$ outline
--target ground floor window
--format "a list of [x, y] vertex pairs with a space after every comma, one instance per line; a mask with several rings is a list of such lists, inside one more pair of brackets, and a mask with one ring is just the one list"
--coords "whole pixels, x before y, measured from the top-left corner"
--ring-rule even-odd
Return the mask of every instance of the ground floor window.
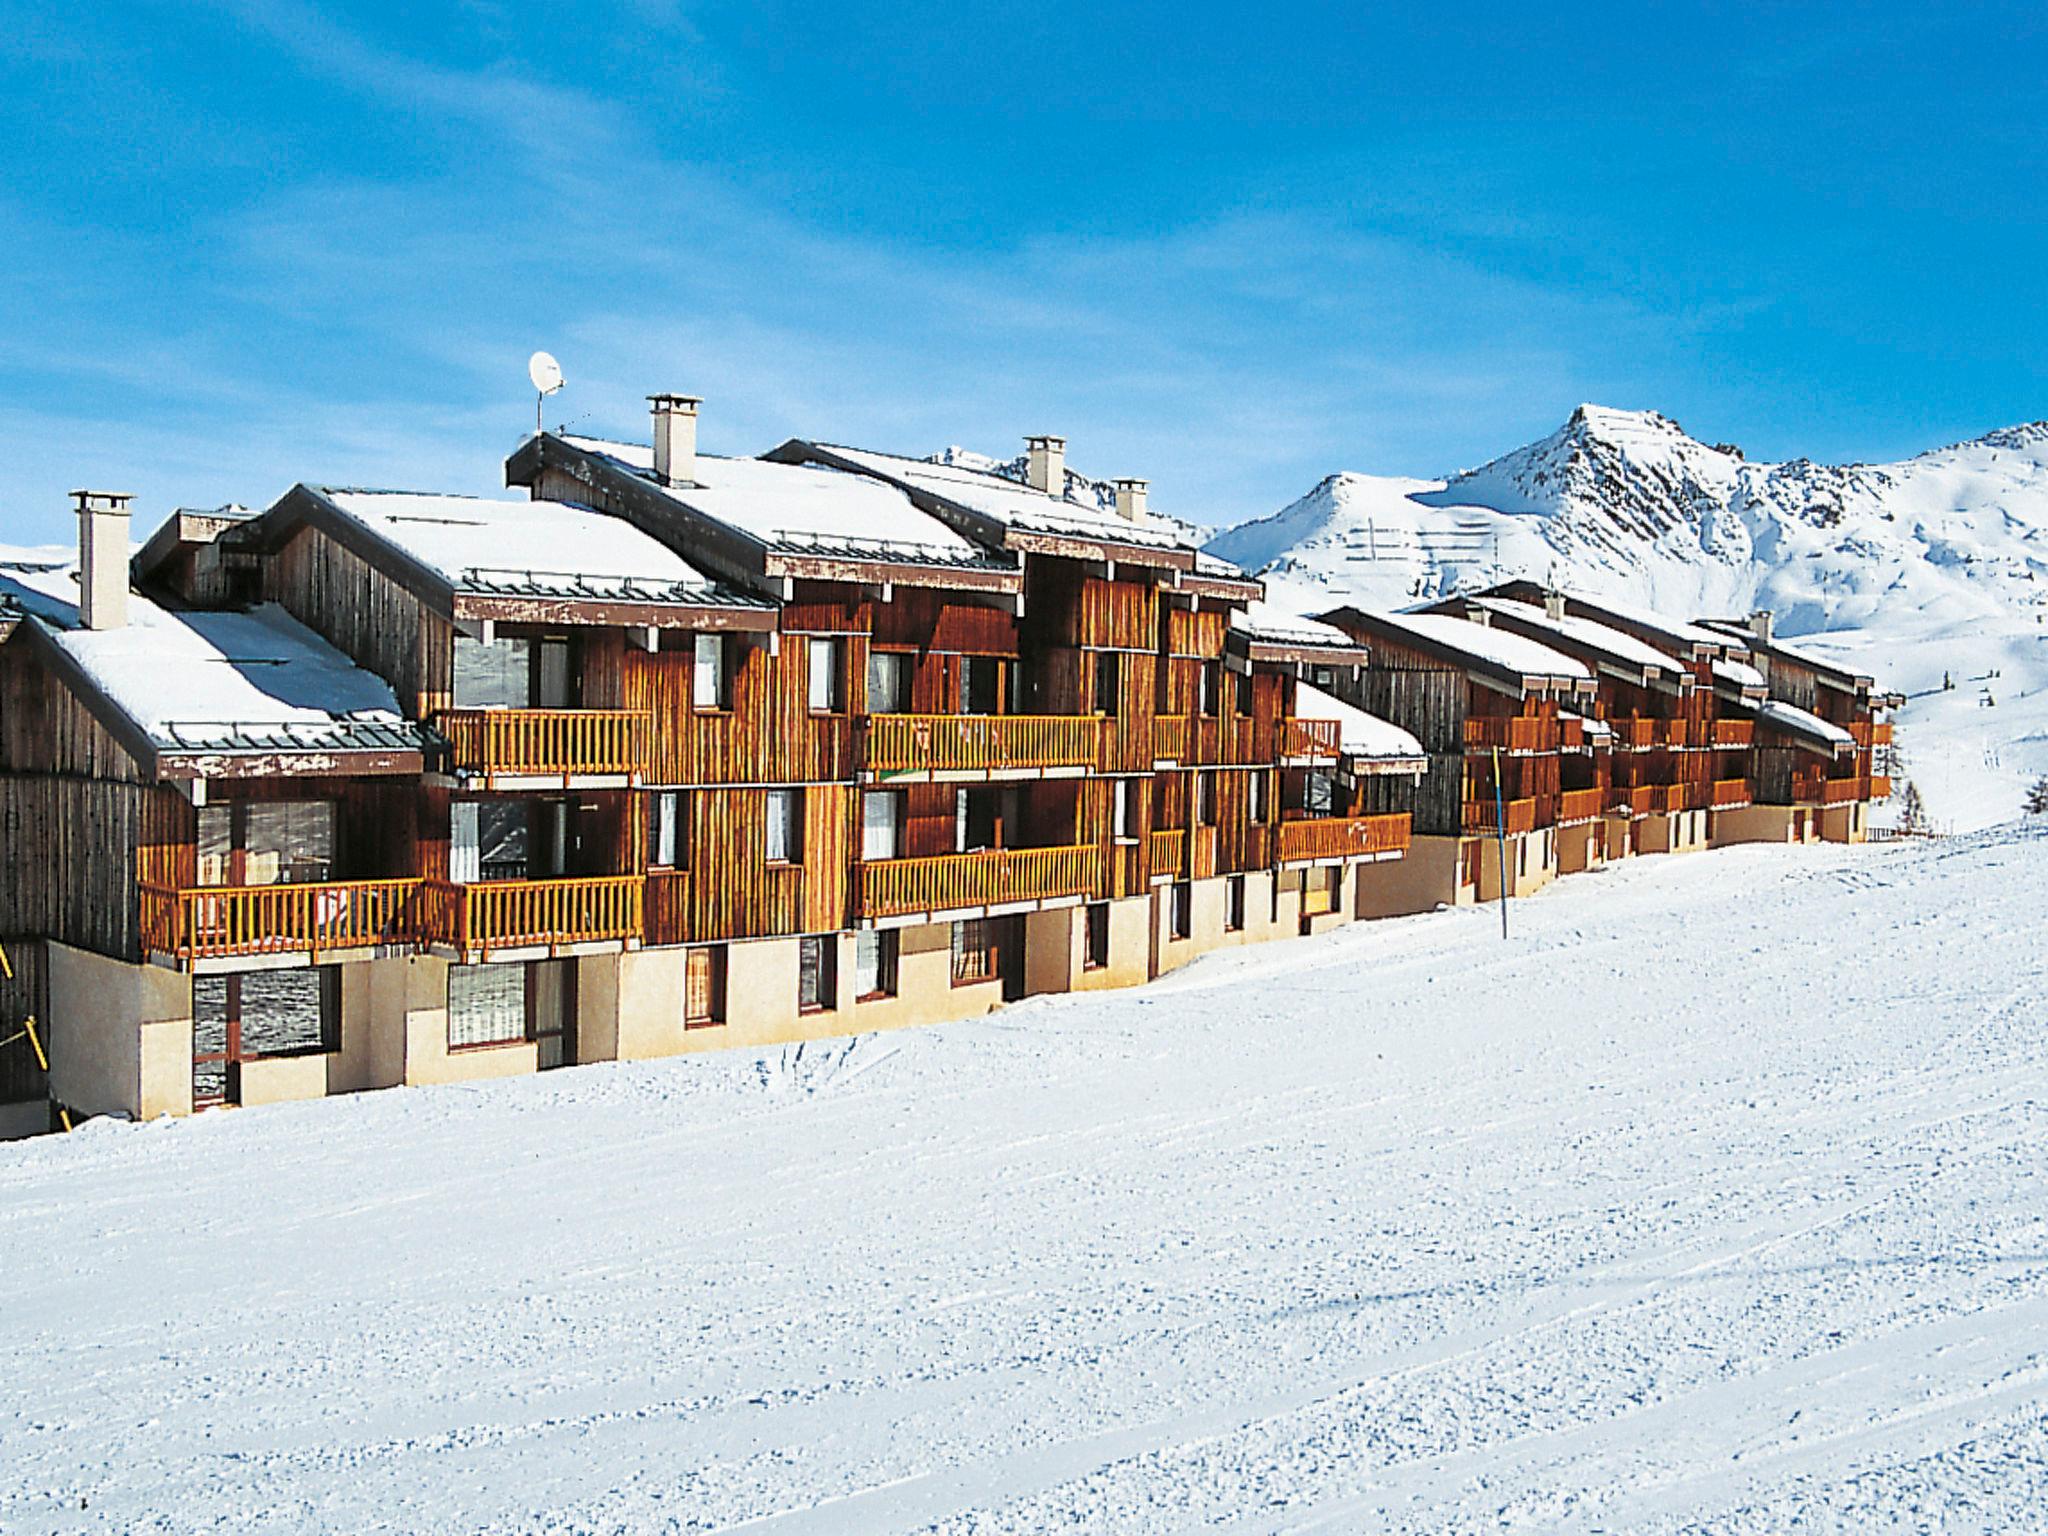
[[799, 1010], [807, 1013], [825, 1011], [835, 1008], [837, 1000], [836, 966], [837, 936], [814, 936], [801, 939], [799, 955]]
[[684, 1021], [686, 1029], [722, 1025], [726, 1018], [726, 950], [720, 946], [693, 948], [687, 951], [685, 960]]
[[1192, 937], [1192, 881], [1180, 881], [1172, 884], [1169, 892], [1170, 926], [1170, 936], [1178, 940]]
[[1110, 906], [1107, 902], [1088, 905], [1085, 910], [1085, 926], [1084, 969], [1100, 969], [1108, 966], [1110, 955]]
[[517, 962], [449, 967], [447, 1032], [449, 1049], [455, 1050], [523, 1042], [527, 1037], [525, 966]]
[[1242, 931], [1246, 926], [1246, 878], [1241, 874], [1229, 876], [1226, 887], [1225, 931]]
[[1341, 887], [1344, 871], [1341, 864], [1310, 869], [1303, 873], [1302, 910], [1304, 915], [1321, 915], [1341, 909]]
[[866, 930], [857, 934], [855, 992], [857, 1001], [897, 996], [899, 934], [895, 931]]
[[243, 1062], [271, 1057], [331, 1052], [339, 1049], [340, 999], [339, 967], [322, 967], [194, 977], [192, 989], [193, 1029], [193, 1095], [195, 1108], [239, 1101], [239, 1067]]
[[951, 972], [953, 985], [968, 985], [996, 979], [1000, 973], [1000, 953], [999, 934], [996, 924], [990, 920], [965, 920], [953, 924], [951, 943]]

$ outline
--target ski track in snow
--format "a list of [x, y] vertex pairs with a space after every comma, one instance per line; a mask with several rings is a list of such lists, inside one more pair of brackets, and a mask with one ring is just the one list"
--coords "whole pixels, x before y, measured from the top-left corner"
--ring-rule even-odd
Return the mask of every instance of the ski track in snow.
[[1649, 857], [1517, 902], [1505, 944], [1492, 910], [1443, 913], [1214, 956], [1140, 991], [1036, 1000], [973, 1024], [731, 1056], [600, 1067], [463, 1089], [403, 1090], [0, 1146], [0, 1531], [1139, 1532], [2029, 1530], [2048, 1495], [2048, 1083], [2044, 1067], [2048, 835], [2009, 828], [1946, 842]]

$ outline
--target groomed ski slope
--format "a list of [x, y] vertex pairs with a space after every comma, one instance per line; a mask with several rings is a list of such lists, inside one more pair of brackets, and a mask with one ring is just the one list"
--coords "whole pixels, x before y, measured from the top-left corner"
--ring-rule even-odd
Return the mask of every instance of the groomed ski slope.
[[401, 1091], [140, 1127], [102, 1124], [0, 1153], [0, 1530], [748, 1532], [2035, 1530], [2048, 1491], [2048, 836], [2009, 829], [1929, 845], [1715, 851], [1572, 879], [1516, 907], [1506, 944], [1491, 910], [1444, 913], [1213, 958], [1141, 992], [1033, 1002], [978, 1023], [772, 1055], [594, 1068], [475, 1088]]

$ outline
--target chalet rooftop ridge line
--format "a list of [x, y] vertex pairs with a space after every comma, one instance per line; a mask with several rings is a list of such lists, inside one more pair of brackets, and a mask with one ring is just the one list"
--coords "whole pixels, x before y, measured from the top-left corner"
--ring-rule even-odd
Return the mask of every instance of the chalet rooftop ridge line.
[[1039, 433], [1014, 476], [793, 438], [754, 460], [698, 452], [701, 400], [658, 396], [654, 447], [541, 431], [508, 457], [504, 497], [297, 484], [264, 510], [174, 511], [128, 559], [125, 501], [83, 501], [79, 562], [0, 566], [0, 816], [15, 831], [0, 878], [0, 924], [48, 1028], [49, 1073], [0, 1046], [0, 1131], [47, 1126], [54, 1112], [156, 1114], [902, 1027], [980, 1014], [1030, 994], [1138, 984], [1218, 948], [1513, 895], [1616, 859], [1751, 841], [1857, 840], [1888, 785], [1892, 696], [1863, 676], [1774, 641], [1761, 617], [1711, 626], [1515, 581], [1404, 613], [1286, 613], [1255, 579], [1201, 551], [1124, 476], [1113, 506], [1075, 498], [1063, 440]]

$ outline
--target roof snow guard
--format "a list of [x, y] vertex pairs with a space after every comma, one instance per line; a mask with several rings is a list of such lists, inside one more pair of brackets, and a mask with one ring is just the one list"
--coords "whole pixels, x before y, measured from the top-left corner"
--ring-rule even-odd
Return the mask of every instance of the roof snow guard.
[[422, 752], [430, 743], [425, 731], [412, 723], [375, 720], [338, 720], [326, 723], [258, 721], [163, 721], [151, 723], [150, 734], [163, 751], [177, 753], [313, 753]]
[[460, 592], [496, 596], [570, 599], [593, 602], [753, 607], [757, 600], [711, 581], [672, 581], [629, 575], [612, 575], [578, 571], [467, 567], [458, 574], [457, 588]]

